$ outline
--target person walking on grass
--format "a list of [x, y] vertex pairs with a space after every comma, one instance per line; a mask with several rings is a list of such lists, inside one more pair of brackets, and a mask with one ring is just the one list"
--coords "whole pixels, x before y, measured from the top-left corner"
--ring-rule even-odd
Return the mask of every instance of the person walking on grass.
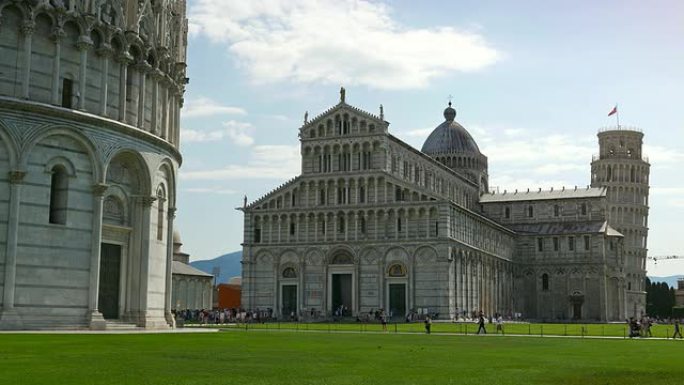
[[682, 336], [680, 328], [680, 323], [679, 319], [676, 319], [674, 322], [674, 333], [672, 338], [675, 339], [677, 335], [678, 335], [681, 340], [682, 338]]
[[387, 332], [387, 318], [385, 312], [381, 308], [380, 313], [380, 319], [382, 326], [384, 332]]
[[503, 320], [500, 314], [497, 318], [496, 316], [496, 334], [499, 334], [500, 331], [502, 333], [500, 334], [504, 334], [503, 327]]
[[485, 320], [484, 315], [481, 310], [479, 317], [479, 327], [477, 333], [478, 334], [487, 334], [485, 326]]
[[431, 319], [429, 315], [427, 315], [424, 322], [425, 324], [426, 335], [431, 333], [431, 323], [432, 323]]

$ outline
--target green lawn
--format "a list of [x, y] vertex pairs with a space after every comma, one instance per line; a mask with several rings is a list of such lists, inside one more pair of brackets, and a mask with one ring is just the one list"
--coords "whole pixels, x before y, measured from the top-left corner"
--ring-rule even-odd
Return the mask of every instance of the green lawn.
[[[589, 336], [628, 337], [629, 333], [627, 324], [575, 324], [505, 323], [503, 327], [506, 334], [526, 335]], [[219, 328], [295, 330], [348, 331], [362, 332], [382, 331], [380, 323], [298, 323], [284, 322], [282, 323], [263, 323], [220, 325], [206, 325], [202, 327]], [[450, 323], [434, 322], [431, 330], [436, 333], [475, 334], [478, 329], [478, 323]], [[388, 328], [389, 332], [424, 333], [424, 324], [420, 322], [410, 323], [389, 323]], [[653, 337], [667, 338], [673, 335], [673, 325], [654, 325], [651, 329]], [[487, 333], [496, 333], [496, 324], [486, 324]]]
[[189, 384], [441, 384], [574, 384], [579, 385], [682, 384], [684, 380], [684, 365], [681, 358], [684, 342], [678, 341], [505, 337], [453, 336], [414, 334], [350, 334], [232, 330], [212, 334], [58, 335], [0, 334], [0, 382], [4, 384], [162, 384], [166, 385]]

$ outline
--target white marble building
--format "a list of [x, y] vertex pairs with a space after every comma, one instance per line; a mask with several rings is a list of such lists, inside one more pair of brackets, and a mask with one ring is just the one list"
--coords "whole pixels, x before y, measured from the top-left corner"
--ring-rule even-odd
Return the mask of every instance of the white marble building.
[[182, 241], [179, 233], [175, 230], [173, 239], [172, 290], [172, 295], [171, 304], [173, 310], [191, 310], [212, 309], [213, 305], [214, 281], [214, 276], [204, 272], [190, 265], [189, 261], [190, 255], [182, 251]]
[[181, 161], [179, 150], [179, 117], [186, 80], [185, 74], [187, 25], [184, 0], [145, 1], [131, 0], [57, 0], [19, 1], [1, 0], [0, 5], [0, 285], [0, 328], [106, 327], [109, 322], [124, 322], [147, 328], [169, 327], [173, 321], [170, 313], [172, 242], [177, 170]]
[[301, 174], [251, 203], [245, 202], [242, 284], [242, 306], [248, 309], [273, 309], [276, 315], [287, 316], [294, 312], [304, 319], [315, 313], [330, 317], [341, 305], [351, 317], [382, 308], [400, 318], [410, 311], [436, 313], [442, 319], [480, 311], [505, 314], [522, 313], [525, 318], [548, 320], [621, 320], [644, 311], [645, 245], [649, 164], [641, 157], [641, 133], [631, 130], [610, 130], [599, 133], [601, 154], [592, 163], [592, 187], [489, 193], [487, 159], [466, 129], [455, 121], [456, 112], [450, 105], [444, 112], [444, 120], [426, 140], [420, 152], [391, 134], [381, 106], [377, 116], [347, 104], [342, 88], [339, 103], [310, 121], [307, 115], [299, 133], [301, 145]]

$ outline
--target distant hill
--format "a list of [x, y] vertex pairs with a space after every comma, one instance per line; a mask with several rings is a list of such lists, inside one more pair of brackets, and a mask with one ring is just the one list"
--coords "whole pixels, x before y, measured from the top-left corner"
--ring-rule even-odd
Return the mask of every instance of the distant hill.
[[663, 282], [667, 283], [670, 287], [677, 288], [677, 283], [678, 279], [684, 278], [684, 275], [673, 275], [675, 276], [658, 277], [654, 276], [650, 276], [648, 277], [651, 281], [652, 282]]
[[230, 277], [241, 276], [241, 265], [242, 251], [238, 251], [226, 254], [225, 254], [210, 260], [202, 260], [190, 262], [190, 265], [211, 275], [213, 268], [217, 266], [220, 267], [220, 274], [217, 283], [227, 283]]

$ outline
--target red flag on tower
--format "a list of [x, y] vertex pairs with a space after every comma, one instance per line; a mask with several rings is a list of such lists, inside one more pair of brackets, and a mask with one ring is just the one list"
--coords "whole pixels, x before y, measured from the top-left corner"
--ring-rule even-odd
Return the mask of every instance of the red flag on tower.
[[618, 110], [617, 109], [617, 105], [615, 105], [615, 107], [609, 112], [608, 116], [613, 116], [611, 115], [616, 114]]

